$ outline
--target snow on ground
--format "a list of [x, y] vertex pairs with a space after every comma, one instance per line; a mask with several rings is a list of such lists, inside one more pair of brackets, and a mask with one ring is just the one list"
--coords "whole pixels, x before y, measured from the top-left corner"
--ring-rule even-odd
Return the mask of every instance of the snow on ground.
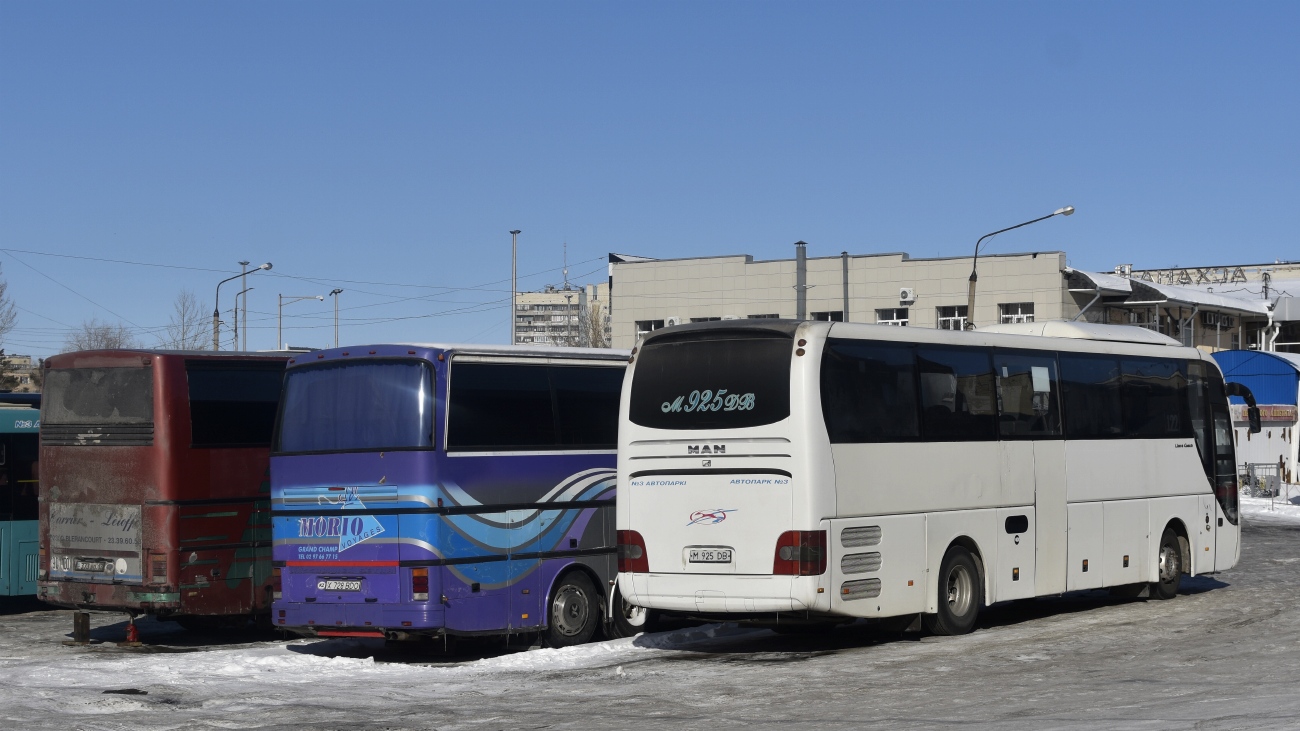
[[210, 729], [393, 731], [421, 729], [484, 731], [519, 728], [750, 731], [798, 728], [843, 729], [1215, 729], [1300, 728], [1300, 551], [1300, 521], [1264, 521], [1264, 501], [1242, 501], [1247, 515], [1240, 566], [1221, 574], [1186, 579], [1181, 595], [1170, 602], [1119, 600], [1097, 591], [988, 607], [972, 635], [950, 638], [882, 633], [862, 623], [817, 636], [788, 636], [730, 625], [708, 625], [565, 649], [508, 648], [490, 641], [464, 644], [456, 655], [396, 651], [375, 640], [284, 640], [268, 634], [190, 634], [169, 623], [140, 621], [143, 649], [117, 648], [126, 626], [121, 615], [93, 613], [92, 647], [66, 647], [72, 613], [27, 606], [0, 611], [0, 730], [163, 731]]
[[1243, 496], [1239, 499], [1241, 512], [1248, 521], [1294, 523], [1300, 523], [1300, 489], [1292, 488], [1291, 493], [1292, 497], [1288, 500], [1285, 495], [1275, 498], [1255, 498]]

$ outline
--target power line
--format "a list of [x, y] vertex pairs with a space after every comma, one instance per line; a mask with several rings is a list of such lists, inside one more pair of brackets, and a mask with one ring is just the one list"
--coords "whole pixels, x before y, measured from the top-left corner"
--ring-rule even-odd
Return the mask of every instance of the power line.
[[6, 255], [45, 278], [83, 299], [139, 329], [143, 328], [125, 317], [100, 304], [35, 268], [15, 256], [9, 250], [3, 250]]

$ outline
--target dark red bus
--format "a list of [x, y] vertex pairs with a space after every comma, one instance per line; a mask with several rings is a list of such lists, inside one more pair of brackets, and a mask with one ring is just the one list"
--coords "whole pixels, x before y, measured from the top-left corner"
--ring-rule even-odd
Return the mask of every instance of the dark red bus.
[[117, 350], [73, 352], [46, 359], [40, 433], [40, 599], [60, 606], [154, 615], [190, 626], [225, 621], [234, 622], [269, 613], [271, 602], [268, 455], [287, 355], [279, 353], [225, 353], [153, 350]]

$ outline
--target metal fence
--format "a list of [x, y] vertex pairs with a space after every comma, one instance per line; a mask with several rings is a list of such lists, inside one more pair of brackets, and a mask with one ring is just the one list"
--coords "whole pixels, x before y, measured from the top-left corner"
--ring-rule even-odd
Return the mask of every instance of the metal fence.
[[1259, 498], [1270, 498], [1271, 505], [1290, 503], [1293, 491], [1297, 490], [1297, 486], [1283, 480], [1280, 465], [1276, 463], [1247, 463], [1246, 472], [1242, 479], [1242, 486], [1249, 496]]

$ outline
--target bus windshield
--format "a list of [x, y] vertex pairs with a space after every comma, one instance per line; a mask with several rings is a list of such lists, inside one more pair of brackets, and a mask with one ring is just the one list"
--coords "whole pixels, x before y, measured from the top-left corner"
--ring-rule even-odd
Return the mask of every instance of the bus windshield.
[[351, 451], [432, 448], [433, 399], [430, 369], [422, 360], [396, 360], [323, 364], [288, 370], [286, 375], [276, 452], [282, 453]]
[[786, 418], [790, 412], [790, 375], [792, 342], [790, 338], [753, 331], [734, 333], [709, 332], [705, 337], [676, 338], [666, 337], [649, 341], [637, 355], [628, 414], [632, 422], [641, 426], [662, 429], [709, 429], [755, 427], [774, 423]]
[[48, 370], [45, 377], [42, 419], [46, 425], [129, 425], [149, 424], [153, 422], [152, 368], [117, 367], [113, 368], [65, 368]]

